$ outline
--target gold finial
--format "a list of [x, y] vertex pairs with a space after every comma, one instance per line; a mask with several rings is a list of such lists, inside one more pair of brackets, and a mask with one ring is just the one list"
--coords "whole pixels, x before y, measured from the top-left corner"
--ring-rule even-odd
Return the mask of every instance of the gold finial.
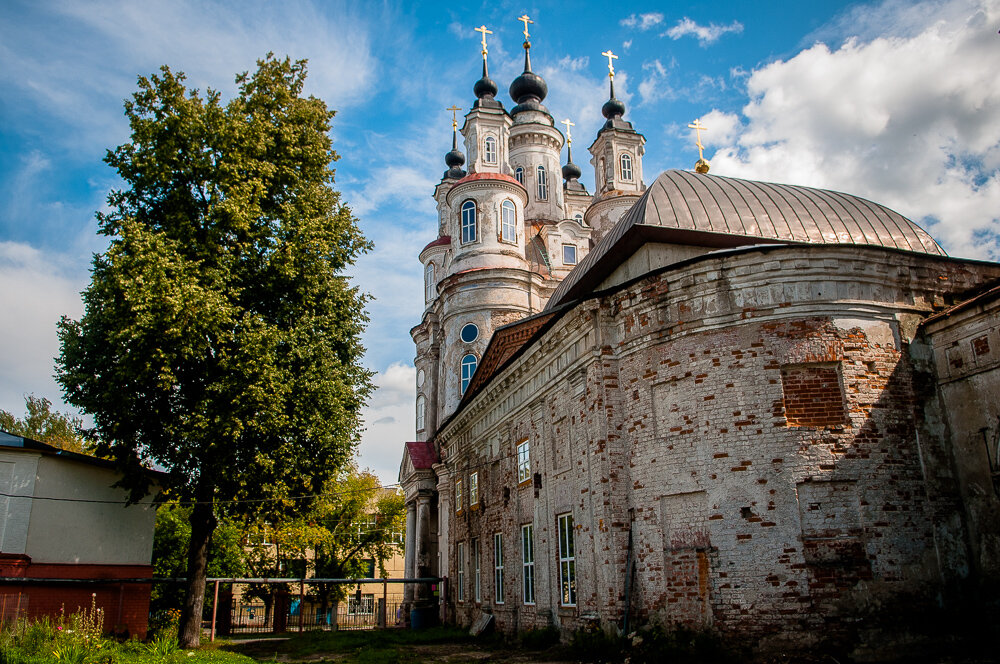
[[452, 112], [453, 116], [453, 130], [457, 129], [457, 112], [463, 110], [463, 109], [454, 105], [452, 107], [444, 109]]
[[602, 56], [604, 56], [608, 58], [609, 77], [612, 79], [614, 78], [614, 74], [613, 59], [618, 59], [618, 56], [613, 54], [612, 50], [607, 50], [609, 51], [602, 52]]
[[695, 171], [703, 174], [709, 172], [709, 164], [703, 157], [703, 151], [704, 147], [700, 139], [700, 131], [707, 131], [707, 127], [706, 127], [700, 123], [700, 119], [696, 119], [693, 123], [688, 125], [688, 127], [696, 130], [696, 145], [699, 150], [699, 160], [696, 162]]
[[567, 145], [571, 145], [572, 141], [571, 132], [571, 127], [576, 125], [572, 123], [568, 118], [560, 122], [565, 125], [567, 130]]
[[493, 34], [491, 30], [487, 29], [485, 25], [483, 25], [473, 30], [481, 33], [482, 55], [485, 61], [486, 57], [488, 53], [486, 39], [486, 34]]
[[523, 32], [525, 40], [525, 43], [529, 43], [529, 36], [528, 25], [529, 23], [533, 24], [533, 22], [526, 13], [522, 16], [516, 19], [520, 21], [524, 24], [524, 28]]

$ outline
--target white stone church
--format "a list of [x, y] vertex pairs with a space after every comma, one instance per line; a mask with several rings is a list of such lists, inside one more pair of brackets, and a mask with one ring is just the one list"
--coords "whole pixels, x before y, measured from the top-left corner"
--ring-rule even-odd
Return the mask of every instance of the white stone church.
[[836, 637], [862, 648], [867, 638], [858, 625], [881, 629], [879, 616], [973, 605], [1000, 580], [1000, 480], [990, 446], [1000, 427], [1000, 264], [950, 258], [924, 230], [890, 209], [845, 193], [668, 170], [646, 186], [643, 173], [644, 138], [625, 118], [625, 105], [615, 97], [613, 72], [603, 125], [589, 147], [596, 191], [586, 192], [567, 140], [544, 105], [547, 85], [532, 69], [526, 37], [524, 71], [508, 87], [514, 106], [507, 110], [488, 74], [484, 33], [483, 72], [436, 189], [439, 233], [419, 254], [425, 277], [425, 313], [411, 333], [417, 347], [416, 439], [406, 444], [399, 476], [408, 500], [406, 576], [446, 578], [442, 592], [408, 591], [410, 607], [452, 623], [467, 624], [487, 613], [504, 632], [554, 626], [566, 632], [595, 624], [611, 632], [652, 623], [709, 629], [751, 640], [760, 648], [791, 642], [808, 646]]

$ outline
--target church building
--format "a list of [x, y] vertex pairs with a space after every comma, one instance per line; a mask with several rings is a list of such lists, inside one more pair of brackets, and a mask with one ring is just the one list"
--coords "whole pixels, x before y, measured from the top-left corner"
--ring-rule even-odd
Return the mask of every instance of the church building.
[[487, 69], [486, 27], [482, 27], [483, 76], [474, 84], [475, 101], [454, 136], [442, 179], [433, 192], [438, 212], [438, 236], [420, 251], [426, 308], [411, 334], [416, 345], [416, 432], [404, 451], [399, 477], [407, 497], [406, 577], [443, 577], [442, 592], [408, 588], [409, 607], [464, 626], [489, 613], [498, 629], [511, 633], [534, 628], [630, 630], [645, 624], [680, 625], [748, 638], [761, 648], [845, 637], [861, 648], [887, 618], [970, 605], [995, 593], [1000, 575], [1000, 263], [950, 258], [925, 230], [885, 206], [844, 193], [710, 175], [703, 159], [695, 172], [671, 170], [644, 181], [644, 140], [614, 93], [613, 55], [609, 51], [610, 94], [602, 109], [605, 122], [589, 147], [596, 191], [586, 191], [573, 160], [569, 121], [565, 137], [544, 104], [548, 86], [532, 69], [525, 15], [524, 70], [508, 87], [513, 107], [507, 110]]

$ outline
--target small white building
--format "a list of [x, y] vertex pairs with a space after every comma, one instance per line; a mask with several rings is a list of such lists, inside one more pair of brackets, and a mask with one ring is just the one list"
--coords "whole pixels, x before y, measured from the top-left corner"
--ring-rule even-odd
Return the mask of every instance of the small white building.
[[0, 431], [0, 577], [34, 579], [23, 584], [8, 580], [0, 584], [0, 611], [3, 617], [53, 615], [64, 609], [68, 613], [89, 605], [95, 592], [98, 606], [105, 610], [105, 629], [145, 636], [151, 584], [123, 581], [152, 577], [151, 561], [155, 515], [151, 495], [136, 505], [126, 506], [127, 490], [113, 486], [121, 477], [110, 461], [62, 450], [43, 443]]

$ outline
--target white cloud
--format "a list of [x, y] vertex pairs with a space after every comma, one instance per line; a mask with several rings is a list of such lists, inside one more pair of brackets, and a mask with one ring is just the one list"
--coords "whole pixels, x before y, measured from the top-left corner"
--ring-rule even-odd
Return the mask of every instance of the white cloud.
[[[59, 352], [56, 323], [63, 314], [78, 319], [84, 310], [79, 293], [86, 286], [87, 274], [85, 270], [77, 270], [66, 256], [41, 251], [27, 244], [0, 241], [0, 313], [0, 338], [4, 350], [0, 355], [0, 408], [18, 414], [24, 411], [23, 395], [30, 394], [47, 398], [57, 405], [62, 401], [61, 391], [54, 379], [54, 359]], [[72, 410], [60, 406], [58, 410]]]
[[639, 14], [633, 14], [621, 20], [620, 24], [625, 27], [632, 28], [637, 28], [643, 31], [648, 30], [662, 23], [664, 17], [662, 13], [654, 12]]
[[[1000, 82], [995, 69], [1000, 3], [995, 0], [958, 0], [940, 5], [925, 5], [924, 28], [907, 36], [878, 37], [870, 40], [850, 39], [834, 50], [820, 43], [785, 61], [777, 61], [753, 72], [747, 83], [751, 101], [743, 110], [744, 121], [734, 140], [711, 157], [713, 173], [796, 183], [848, 191], [879, 201], [927, 227], [949, 252], [963, 256], [1000, 259]], [[904, 7], [891, 2], [882, 10]], [[893, 15], [879, 12], [888, 21]]]
[[413, 365], [392, 364], [375, 376], [374, 381], [378, 388], [363, 413], [367, 425], [362, 437], [358, 452], [359, 465], [369, 468], [380, 478], [383, 484], [397, 483], [399, 466], [403, 452], [403, 444], [415, 438], [415, 419], [416, 373]]
[[[743, 128], [738, 115], [714, 109], [699, 119], [704, 128], [701, 132], [701, 142], [706, 148], [731, 145], [739, 136]], [[694, 144], [696, 137], [696, 130], [687, 128], [692, 144]]]
[[691, 35], [697, 38], [701, 46], [706, 46], [713, 43], [726, 33], [741, 33], [744, 26], [737, 20], [728, 25], [720, 25], [713, 22], [706, 26], [700, 25], [686, 16], [660, 36], [669, 36], [673, 41], [685, 36]]
[[669, 82], [669, 70], [657, 59], [643, 64], [644, 78], [639, 84], [638, 89], [641, 104], [653, 103], [665, 98], [675, 98], [675, 93]]
[[187, 73], [190, 87], [213, 87], [227, 93], [235, 90], [234, 74], [254, 68], [256, 60], [270, 51], [295, 58], [310, 57], [310, 74], [306, 91], [328, 100], [338, 109], [371, 95], [377, 64], [371, 53], [370, 23], [380, 18], [343, 4], [328, 17], [316, 7], [301, 1], [270, 3], [263, 0], [199, 2], [186, 0], [135, 3], [125, 0], [85, 3], [65, 1], [44, 4], [0, 24], [0, 81], [9, 96], [5, 101], [18, 104], [20, 114], [41, 113], [53, 121], [76, 129], [64, 134], [71, 148], [92, 150], [120, 143], [127, 135], [120, 102], [134, 90], [137, 74], [154, 74], [163, 63]]

